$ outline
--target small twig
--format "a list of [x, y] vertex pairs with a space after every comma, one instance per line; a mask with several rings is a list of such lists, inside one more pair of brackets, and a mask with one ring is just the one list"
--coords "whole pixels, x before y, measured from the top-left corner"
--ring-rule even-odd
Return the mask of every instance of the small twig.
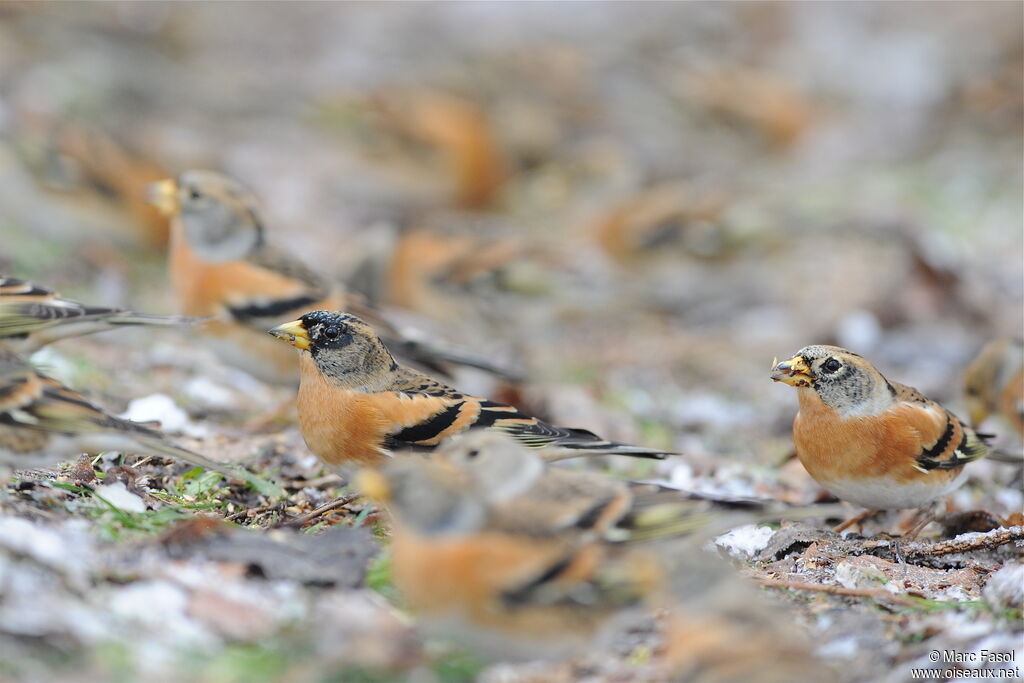
[[992, 549], [1011, 542], [1024, 539], [1024, 526], [1014, 526], [1007, 528], [1002, 528], [979, 534], [970, 534], [969, 538], [958, 537], [950, 540], [927, 544], [916, 543], [903, 546], [907, 556], [920, 555], [928, 555], [932, 556], [966, 552], [982, 549]]
[[343, 507], [355, 501], [359, 496], [359, 494], [349, 494], [318, 507], [310, 512], [285, 522], [281, 522], [276, 525], [278, 527], [301, 527], [330, 511]]
[[246, 508], [225, 517], [226, 520], [231, 521], [236, 521], [244, 517], [254, 517], [258, 514], [270, 511], [281, 506], [281, 503], [253, 508]]
[[879, 599], [903, 606], [917, 606], [916, 602], [905, 596], [894, 594], [883, 589], [869, 589], [847, 588], [842, 586], [810, 583], [806, 582], [795, 582], [778, 579], [761, 578], [757, 581], [762, 585], [774, 588], [823, 593], [853, 597], [861, 597]]
[[132, 466], [134, 468], [138, 468], [146, 464], [150, 461], [153, 460], [153, 456], [149, 455], [151, 456], [146, 456], [135, 462]]

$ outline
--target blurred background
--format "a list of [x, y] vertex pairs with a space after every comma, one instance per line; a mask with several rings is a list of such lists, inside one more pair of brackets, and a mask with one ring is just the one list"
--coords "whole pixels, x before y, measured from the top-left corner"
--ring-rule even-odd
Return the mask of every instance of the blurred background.
[[[404, 320], [524, 370], [522, 387], [496, 387], [484, 376], [458, 375], [457, 386], [485, 395], [492, 390], [557, 423], [585, 427], [619, 440], [677, 449], [687, 454], [649, 473], [674, 481], [806, 502], [823, 494], [790, 456], [795, 394], [768, 381], [770, 363], [812, 343], [838, 343], [866, 356], [888, 377], [915, 386], [962, 413], [962, 370], [986, 341], [1024, 328], [1024, 92], [1024, 6], [1020, 3], [60, 3], [0, 3], [0, 273], [34, 280], [86, 302], [169, 314], [175, 308], [166, 273], [167, 224], [143, 199], [145, 184], [195, 167], [225, 171], [253, 189], [260, 199], [270, 240]], [[257, 448], [240, 425], [293, 395], [224, 366], [185, 331], [128, 331], [60, 344], [36, 357], [47, 369], [111, 408], [123, 409], [130, 398], [162, 392], [187, 410], [186, 430], [214, 458]], [[313, 466], [293, 425], [274, 435], [278, 451]], [[1020, 492], [994, 486], [986, 508], [1000, 514], [1021, 509]], [[977, 487], [956, 494], [963, 509], [981, 496]], [[999, 444], [1020, 447], [1008, 430], [995, 423]], [[990, 481], [997, 471], [979, 463], [973, 476]]]
[[[709, 458], [724, 456], [771, 464], [786, 452], [795, 396], [767, 380], [769, 363], [810, 343], [840, 343], [870, 358], [884, 372], [958, 407], [962, 369], [986, 339], [1022, 331], [1022, 219], [1022, 7], [1017, 3], [728, 3], [633, 4], [467, 3], [422, 4], [4, 3], [0, 19], [0, 271], [44, 283], [85, 301], [171, 312], [164, 258], [167, 224], [142, 200], [145, 183], [195, 167], [223, 170], [253, 188], [262, 202], [270, 239], [383, 306], [439, 334], [523, 366], [529, 379], [520, 400], [556, 420]], [[139, 381], [138, 369], [185, 403], [204, 400], [201, 391], [187, 391], [193, 375], [219, 372], [212, 357], [182, 336], [133, 333], [85, 340], [49, 359], [99, 392]], [[235, 374], [222, 374], [221, 403], [260, 401], [262, 395]], [[466, 388], [487, 390], [481, 378], [468, 377]]]

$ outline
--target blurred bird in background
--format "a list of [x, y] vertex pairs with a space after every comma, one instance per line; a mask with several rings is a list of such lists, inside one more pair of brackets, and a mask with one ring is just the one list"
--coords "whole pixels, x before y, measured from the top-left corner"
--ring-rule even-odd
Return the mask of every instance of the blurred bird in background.
[[972, 426], [977, 428], [991, 415], [998, 415], [1017, 432], [1020, 437], [1024, 437], [1024, 340], [1017, 338], [1001, 338], [987, 343], [967, 368], [964, 380], [965, 395]]
[[202, 331], [222, 359], [271, 384], [295, 385], [299, 379], [295, 356], [265, 335], [267, 328], [313, 309], [350, 309], [373, 321], [396, 354], [414, 364], [446, 375], [450, 364], [466, 365], [504, 376], [509, 374], [489, 359], [417, 337], [415, 331], [392, 326], [379, 312], [363, 304], [358, 296], [350, 294], [305, 266], [298, 258], [269, 244], [254, 194], [233, 179], [212, 171], [187, 171], [176, 180], [166, 180], [150, 186], [150, 198], [171, 220], [170, 266], [171, 280], [181, 311], [188, 315], [216, 316]]
[[93, 454], [108, 451], [158, 455], [223, 474], [230, 479], [238, 479], [246, 482], [262, 493], [284, 493], [279, 488], [239, 467], [216, 462], [204, 456], [171, 444], [160, 432], [144, 425], [115, 417], [89, 402], [85, 397], [52, 379], [40, 374], [14, 353], [0, 349], [0, 479], [7, 480], [15, 471], [56, 464], [62, 459], [85, 453]]
[[[731, 505], [691, 499], [678, 492], [644, 493], [644, 488], [598, 474], [552, 466], [506, 435], [478, 432], [454, 438], [439, 449], [430, 460], [401, 458], [380, 469], [361, 471], [356, 486], [386, 507], [392, 519], [392, 563], [395, 579], [409, 605], [434, 628], [468, 638], [499, 659], [557, 657], [599, 645], [638, 612], [669, 611], [664, 673], [691, 675], [707, 666], [721, 672], [755, 673], [754, 662], [725, 659], [722, 638], [693, 638], [688, 629], [711, 626], [715, 633], [747, 633], [752, 642], [732, 645], [764, 656], [768, 645], [796, 647], [800, 640], [779, 625], [752, 589], [686, 534], [707, 540], [710, 528], [722, 529], [744, 515]], [[814, 660], [804, 648], [801, 661], [786, 670], [814, 669]]]
[[20, 354], [27, 355], [50, 343], [67, 338], [107, 331], [127, 326], [173, 326], [195, 324], [202, 319], [137, 313], [127, 309], [85, 305], [62, 297], [57, 292], [25, 280], [0, 275], [0, 345]]

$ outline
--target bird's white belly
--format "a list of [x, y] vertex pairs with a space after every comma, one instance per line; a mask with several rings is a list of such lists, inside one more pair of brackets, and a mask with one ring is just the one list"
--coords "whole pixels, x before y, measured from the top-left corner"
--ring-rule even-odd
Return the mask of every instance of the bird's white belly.
[[913, 482], [900, 483], [882, 478], [837, 479], [826, 482], [820, 482], [826, 489], [840, 499], [871, 509], [898, 509], [922, 507], [951, 492], [960, 486], [966, 478], [966, 472], [961, 471], [955, 479], [924, 478]]

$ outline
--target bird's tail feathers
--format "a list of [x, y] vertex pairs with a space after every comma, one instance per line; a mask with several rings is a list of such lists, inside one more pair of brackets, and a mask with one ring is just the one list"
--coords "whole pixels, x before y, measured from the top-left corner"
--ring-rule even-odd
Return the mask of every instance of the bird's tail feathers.
[[997, 448], [988, 450], [987, 458], [998, 462], [1019, 465], [1024, 465], [1024, 451], [1011, 452], [1004, 449]]
[[139, 313], [132, 311], [124, 311], [106, 318], [106, 321], [113, 325], [142, 325], [175, 326], [193, 325], [211, 320], [211, 317], [201, 317], [173, 316]]

